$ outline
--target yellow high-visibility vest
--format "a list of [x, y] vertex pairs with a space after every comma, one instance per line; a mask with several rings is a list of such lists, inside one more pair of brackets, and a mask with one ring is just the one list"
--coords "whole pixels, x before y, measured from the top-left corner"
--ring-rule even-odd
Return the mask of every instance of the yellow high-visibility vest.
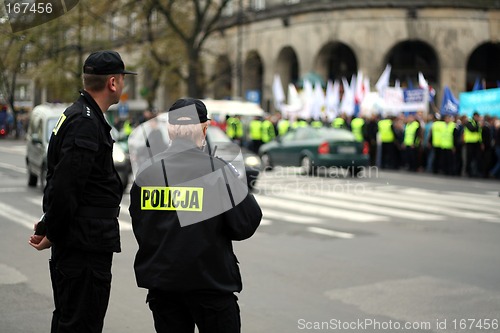
[[450, 122], [447, 124], [445, 123], [444, 129], [442, 133], [441, 142], [441, 149], [443, 149], [450, 150], [454, 148], [454, 132], [456, 125], [454, 122]]
[[262, 121], [255, 119], [251, 121], [249, 125], [249, 135], [251, 140], [261, 140], [262, 138]]
[[362, 129], [365, 123], [364, 119], [362, 118], [356, 118], [351, 121], [351, 130], [355, 137], [358, 142], [362, 142], [364, 139]]
[[416, 119], [409, 124], [406, 125], [404, 133], [404, 143], [407, 147], [408, 146], [418, 145], [418, 139], [416, 143], [415, 139], [416, 133], [420, 126], [420, 124]]
[[275, 137], [275, 133], [274, 126], [272, 122], [268, 120], [264, 120], [262, 123], [262, 134], [261, 138], [263, 143], [266, 143], [274, 139]]
[[278, 132], [280, 136], [281, 136], [285, 135], [288, 131], [290, 127], [290, 123], [289, 120], [285, 119], [282, 119], [278, 124]]
[[[482, 135], [480, 126], [478, 132], [473, 132], [468, 129], [467, 126], [464, 126], [464, 142], [467, 143], [478, 143], [482, 142]], [[468, 122], [470, 122], [475, 126], [477, 126], [476, 120], [472, 119]]]
[[338, 118], [335, 118], [332, 124], [332, 127], [337, 128], [347, 128], [345, 119], [344, 119], [340, 117], [336, 117]]
[[226, 134], [232, 139], [239, 138], [243, 137], [243, 126], [241, 122], [238, 118], [232, 117], [231, 117], [227, 119], [226, 124]]
[[378, 130], [380, 134], [380, 138], [383, 144], [384, 143], [390, 143], [394, 142], [395, 138], [395, 137], [394, 133], [392, 129], [392, 125], [393, 123], [391, 119], [383, 119], [378, 122]]
[[446, 129], [446, 124], [444, 121], [438, 120], [433, 123], [431, 128], [432, 130], [432, 146], [435, 148], [441, 148], [443, 133]]

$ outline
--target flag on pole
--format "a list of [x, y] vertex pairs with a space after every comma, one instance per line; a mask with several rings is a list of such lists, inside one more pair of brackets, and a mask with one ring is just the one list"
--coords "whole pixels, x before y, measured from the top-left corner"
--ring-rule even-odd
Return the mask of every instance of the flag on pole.
[[370, 81], [369, 77], [364, 77], [363, 83], [364, 89], [363, 87], [364, 91], [364, 95], [365, 97], [371, 92], [370, 85]]
[[275, 73], [273, 80], [272, 88], [273, 94], [273, 99], [275, 108], [280, 111], [282, 105], [285, 101], [285, 96], [281, 80], [279, 75]]
[[308, 119], [311, 117], [312, 105], [313, 107], [314, 92], [312, 84], [309, 80], [305, 79], [303, 85], [302, 96], [303, 106], [304, 106], [300, 115], [301, 119]]
[[457, 100], [448, 86], [444, 86], [444, 91], [443, 98], [440, 110], [440, 112], [442, 116], [447, 115], [457, 116], [459, 109], [459, 101]]
[[355, 73], [352, 77], [351, 81], [351, 85], [350, 85], [345, 77], [342, 78], [344, 91], [340, 106], [340, 112], [344, 113], [348, 116], [352, 116], [354, 114], [355, 104], [354, 96], [355, 92], [356, 82], [356, 76]]
[[472, 91], [474, 91], [483, 90], [484, 88], [479, 77], [476, 78], [473, 88], [472, 87]]
[[384, 70], [376, 84], [376, 88], [379, 93], [382, 94], [384, 89], [389, 86], [389, 82], [391, 70], [392, 68], [390, 64], [387, 64]]
[[333, 84], [330, 79], [327, 84], [326, 93], [326, 101], [325, 99], [327, 117], [329, 122], [333, 121], [333, 120], [338, 114], [340, 99], [340, 85], [337, 79]]
[[358, 105], [362, 103], [365, 93], [365, 85], [363, 73], [360, 71], [358, 71], [356, 82], [355, 93], [355, 101], [356, 105]]
[[311, 118], [314, 120], [321, 120], [322, 116], [322, 110], [325, 105], [325, 95], [320, 82], [316, 81], [314, 88], [314, 93], [313, 104], [311, 112]]
[[419, 71], [418, 76], [418, 80], [419, 86], [420, 88], [428, 90], [429, 86], [427, 81], [421, 71], [420, 73]]
[[291, 121], [297, 118], [298, 114], [302, 109], [303, 107], [301, 99], [294, 84], [290, 83], [288, 85], [288, 104], [283, 103], [281, 106], [281, 110], [283, 118], [291, 120]]

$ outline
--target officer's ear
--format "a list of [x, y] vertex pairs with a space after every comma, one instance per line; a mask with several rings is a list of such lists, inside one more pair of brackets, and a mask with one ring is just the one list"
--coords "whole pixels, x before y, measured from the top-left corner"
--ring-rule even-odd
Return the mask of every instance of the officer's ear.
[[122, 75], [111, 75], [108, 79], [108, 83], [107, 81], [108, 87], [111, 91], [116, 92], [118, 88], [119, 84], [123, 78]]

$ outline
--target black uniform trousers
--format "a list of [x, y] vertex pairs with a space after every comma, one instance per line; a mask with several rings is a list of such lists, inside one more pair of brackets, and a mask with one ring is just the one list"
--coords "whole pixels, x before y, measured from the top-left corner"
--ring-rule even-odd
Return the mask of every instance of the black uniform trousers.
[[479, 177], [481, 168], [481, 143], [466, 143], [466, 172], [469, 177]]
[[381, 168], [384, 169], [396, 169], [397, 167], [397, 151], [396, 146], [394, 142], [383, 142], [381, 146]]
[[440, 154], [440, 168], [445, 175], [452, 175], [454, 170], [454, 163], [455, 159], [454, 158], [454, 154], [452, 149], [441, 149]]
[[168, 293], [150, 290], [147, 297], [147, 301], [152, 312], [154, 320], [154, 325], [157, 333], [194, 333], [195, 324], [197, 326], [199, 333], [241, 333], [240, 311], [237, 302], [237, 297], [231, 293]]
[[105, 315], [108, 305], [111, 286], [111, 269], [113, 253], [90, 252], [74, 249], [53, 245], [52, 256], [49, 264], [53, 290], [55, 307], [53, 314], [51, 326], [51, 333], [102, 333]]

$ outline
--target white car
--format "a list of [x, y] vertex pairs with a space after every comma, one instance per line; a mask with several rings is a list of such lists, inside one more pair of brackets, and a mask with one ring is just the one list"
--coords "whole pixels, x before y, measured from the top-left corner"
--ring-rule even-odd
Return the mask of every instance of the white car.
[[[47, 103], [36, 106], [32, 111], [30, 117], [30, 121], [27, 133], [27, 149], [26, 153], [27, 183], [29, 187], [36, 187], [39, 179], [42, 192], [45, 187], [47, 168], [47, 154], [49, 141], [53, 130], [60, 116], [69, 105], [63, 104], [55, 104]], [[129, 177], [131, 170], [130, 161], [128, 155], [124, 151], [121, 146], [115, 143], [113, 149], [113, 159], [115, 168], [121, 179], [124, 188], [128, 185]], [[113, 127], [112, 135], [115, 140], [117, 139], [116, 135], [117, 131]]]

